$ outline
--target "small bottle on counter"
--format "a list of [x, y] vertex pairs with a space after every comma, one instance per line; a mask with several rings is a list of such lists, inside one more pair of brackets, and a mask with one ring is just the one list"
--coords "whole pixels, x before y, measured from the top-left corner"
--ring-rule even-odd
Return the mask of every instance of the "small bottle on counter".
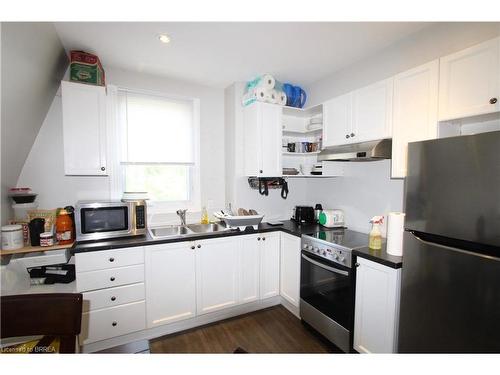
[[380, 226], [383, 222], [383, 216], [374, 216], [370, 222], [372, 223], [372, 228], [369, 234], [369, 248], [373, 250], [380, 250], [382, 246], [382, 237], [380, 229]]
[[56, 236], [58, 244], [62, 245], [66, 244], [70, 244], [74, 241], [73, 236], [73, 223], [68, 213], [65, 209], [61, 209], [57, 217], [56, 222]]
[[208, 212], [205, 206], [202, 208], [201, 219], [201, 224], [209, 224], [209, 217]]

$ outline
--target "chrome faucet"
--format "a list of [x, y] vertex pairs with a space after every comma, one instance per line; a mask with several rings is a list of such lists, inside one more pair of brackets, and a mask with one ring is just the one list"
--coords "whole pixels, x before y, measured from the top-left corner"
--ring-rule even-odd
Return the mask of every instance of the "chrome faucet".
[[181, 222], [181, 226], [186, 226], [186, 215], [187, 209], [180, 209], [176, 211], [177, 214], [180, 218]]

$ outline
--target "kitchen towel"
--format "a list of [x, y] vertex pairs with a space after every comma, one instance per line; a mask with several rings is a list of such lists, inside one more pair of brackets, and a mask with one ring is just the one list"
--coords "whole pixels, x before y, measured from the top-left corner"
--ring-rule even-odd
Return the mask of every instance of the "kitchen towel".
[[403, 256], [403, 238], [404, 226], [405, 214], [400, 212], [388, 212], [387, 237], [387, 253], [391, 255], [399, 256]]

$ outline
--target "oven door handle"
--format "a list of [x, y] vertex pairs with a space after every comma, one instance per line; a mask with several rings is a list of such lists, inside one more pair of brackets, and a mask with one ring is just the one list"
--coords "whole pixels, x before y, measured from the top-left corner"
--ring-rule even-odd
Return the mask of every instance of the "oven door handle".
[[309, 262], [319, 267], [332, 272], [337, 273], [342, 275], [347, 276], [350, 274], [348, 273], [350, 272], [341, 270], [331, 267], [327, 266], [321, 263], [310, 258], [303, 254], [301, 254], [302, 258], [303, 258]]

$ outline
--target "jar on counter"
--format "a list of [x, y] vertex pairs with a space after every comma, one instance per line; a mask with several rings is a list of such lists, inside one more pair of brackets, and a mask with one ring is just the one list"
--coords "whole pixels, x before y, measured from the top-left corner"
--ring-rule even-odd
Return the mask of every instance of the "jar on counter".
[[40, 234], [40, 246], [52, 246], [54, 245], [54, 241], [52, 232], [45, 232]]
[[70, 244], [74, 241], [73, 236], [73, 223], [68, 213], [65, 209], [61, 209], [57, 217], [56, 222], [56, 235], [58, 243], [62, 245], [66, 244]]
[[1, 227], [1, 240], [2, 250], [13, 250], [20, 249], [24, 247], [23, 231], [22, 225], [16, 225], [7, 225]]

